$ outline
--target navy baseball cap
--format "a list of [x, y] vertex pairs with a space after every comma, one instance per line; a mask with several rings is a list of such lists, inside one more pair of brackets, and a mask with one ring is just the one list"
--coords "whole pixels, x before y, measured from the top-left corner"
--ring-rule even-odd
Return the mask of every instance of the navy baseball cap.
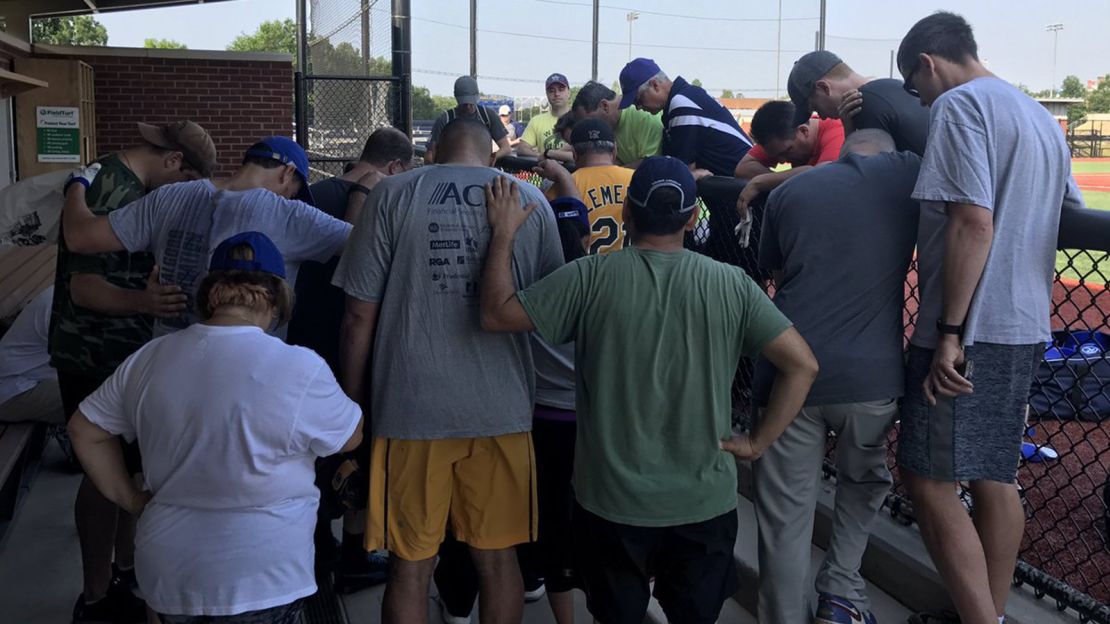
[[620, 105], [621, 109], [629, 107], [634, 103], [640, 87], [662, 71], [652, 59], [642, 58], [636, 58], [629, 62], [622, 70], [619, 78], [622, 94]]
[[816, 82], [821, 79], [843, 61], [837, 55], [826, 50], [820, 50], [806, 53], [796, 61], [788, 77], [788, 92], [796, 110], [793, 122], [794, 127], [804, 124], [812, 117], [813, 109], [809, 103], [809, 98], [814, 92]]
[[643, 160], [633, 175], [627, 191], [628, 200], [640, 207], [647, 207], [651, 196], [657, 189], [667, 187], [677, 189], [681, 195], [680, 213], [688, 212], [696, 206], [697, 198], [696, 183], [687, 164], [680, 160], [667, 156], [654, 156]]
[[545, 88], [549, 87], [553, 84], [561, 84], [568, 88], [569, 88], [569, 82], [565, 75], [558, 73], [554, 73], [547, 77], [545, 84]]
[[614, 134], [608, 123], [598, 118], [587, 118], [575, 123], [571, 131], [571, 144], [574, 145], [582, 143], [606, 141], [607, 142], [615, 142]]
[[[253, 231], [248, 231], [231, 236], [219, 244], [213, 253], [209, 266], [209, 271], [234, 270], [262, 272], [271, 274], [284, 279], [286, 275], [283, 256], [271, 239], [261, 232]], [[241, 245], [246, 245], [252, 248], [254, 259], [249, 261], [237, 259], [230, 257], [231, 249]]]
[[570, 197], [559, 197], [551, 200], [550, 204], [555, 214], [557, 220], [571, 220], [580, 222], [587, 230], [590, 226], [588, 215], [588, 209], [582, 201], [576, 198]]
[[302, 147], [290, 138], [281, 136], [272, 136], [261, 139], [246, 151], [245, 157], [259, 157], [275, 160], [287, 165], [293, 165], [301, 179], [302, 186], [295, 198], [314, 206], [314, 202], [309, 185], [309, 169], [307, 156]]

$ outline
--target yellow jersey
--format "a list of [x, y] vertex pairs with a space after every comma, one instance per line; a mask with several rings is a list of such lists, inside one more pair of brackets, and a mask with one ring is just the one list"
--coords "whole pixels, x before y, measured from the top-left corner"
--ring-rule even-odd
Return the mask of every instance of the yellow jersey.
[[624, 167], [611, 165], [609, 166], [594, 166], [577, 169], [572, 175], [581, 197], [589, 212], [590, 230], [589, 254], [602, 254], [622, 249], [626, 233], [622, 215], [625, 195], [634, 170]]

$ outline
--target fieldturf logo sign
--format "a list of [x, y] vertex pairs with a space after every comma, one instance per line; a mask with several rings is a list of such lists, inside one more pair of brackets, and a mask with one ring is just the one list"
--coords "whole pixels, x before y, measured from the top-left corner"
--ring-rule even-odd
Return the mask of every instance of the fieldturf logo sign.
[[76, 107], [36, 107], [37, 161], [45, 163], [81, 163], [79, 109]]

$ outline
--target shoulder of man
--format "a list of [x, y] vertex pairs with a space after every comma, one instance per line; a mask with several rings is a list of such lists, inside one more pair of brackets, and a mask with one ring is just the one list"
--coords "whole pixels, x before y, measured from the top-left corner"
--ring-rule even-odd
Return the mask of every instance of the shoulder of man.
[[115, 154], [101, 158], [95, 162], [101, 164], [101, 169], [86, 192], [86, 201], [91, 211], [97, 214], [105, 214], [122, 207], [138, 199], [147, 194], [147, 190], [133, 173]]

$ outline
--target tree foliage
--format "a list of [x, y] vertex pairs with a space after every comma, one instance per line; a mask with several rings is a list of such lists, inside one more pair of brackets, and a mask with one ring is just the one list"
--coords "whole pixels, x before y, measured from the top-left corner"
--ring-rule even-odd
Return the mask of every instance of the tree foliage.
[[145, 38], [143, 46], [145, 48], [158, 49], [187, 49], [186, 45], [175, 40], [169, 39]]
[[733, 91], [729, 89], [726, 89], [722, 91], [721, 98], [730, 99], [735, 97]]
[[1069, 75], [1063, 79], [1060, 91], [1060, 96], [1067, 98], [1085, 98], [1087, 94], [1086, 88], [1082, 81], [1075, 75]]
[[695, 78], [689, 83], [693, 86], [697, 87], [701, 87], [703, 86], [701, 81], [700, 80], [700, 79]]
[[297, 27], [294, 19], [270, 20], [262, 22], [253, 34], [243, 33], [236, 37], [227, 47], [229, 51], [252, 52], [274, 52], [290, 54], [296, 59], [297, 37]]
[[1110, 113], [1110, 75], [1106, 75], [1102, 80], [1098, 87], [1092, 91], [1087, 96], [1087, 110], [1092, 113]]
[[32, 42], [37, 43], [61, 45], [86, 46], [105, 46], [108, 42], [108, 34], [105, 27], [90, 16], [70, 16], [38, 19], [32, 21]]

